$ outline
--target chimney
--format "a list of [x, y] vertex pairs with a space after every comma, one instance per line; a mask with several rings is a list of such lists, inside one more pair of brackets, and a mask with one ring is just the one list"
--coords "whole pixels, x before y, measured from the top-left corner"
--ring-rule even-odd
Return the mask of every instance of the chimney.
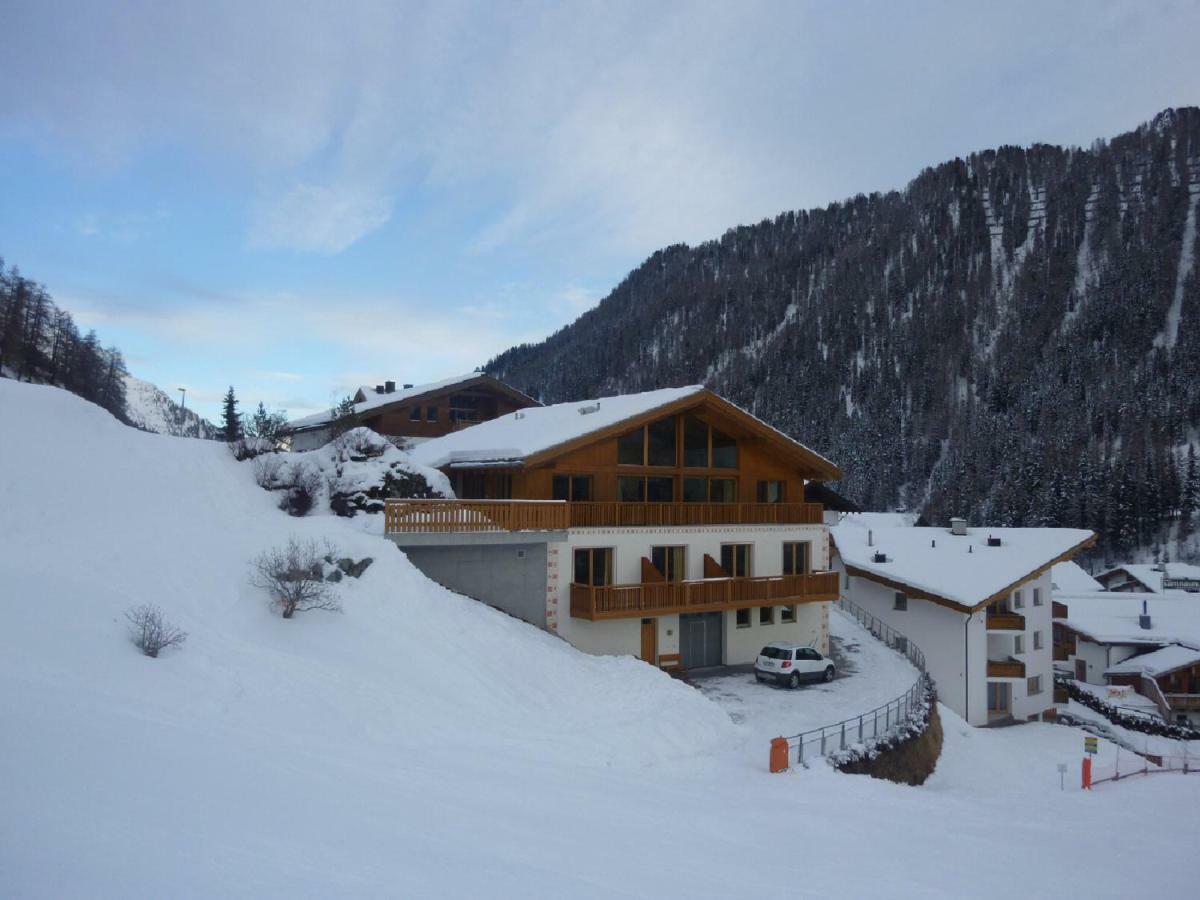
[[967, 533], [967, 521], [963, 518], [955, 517], [950, 519], [950, 533], [956, 536], [965, 536]]
[[1150, 615], [1148, 613], [1148, 604], [1146, 600], [1143, 600], [1143, 605], [1142, 612], [1139, 617], [1139, 627], [1144, 630], [1150, 630], [1152, 626]]
[[873, 531], [869, 529], [868, 532], [868, 547], [873, 546]]
[[375, 390], [376, 394], [384, 394], [384, 389], [383, 385], [376, 385]]
[[989, 535], [987, 539], [987, 547], [997, 547], [1001, 546], [1001, 540], [1000, 538]]
[[385, 382], [385, 393], [391, 394], [395, 392], [396, 382], [389, 380]]
[[404, 389], [411, 389], [414, 385], [410, 383], [406, 383], [402, 385]]

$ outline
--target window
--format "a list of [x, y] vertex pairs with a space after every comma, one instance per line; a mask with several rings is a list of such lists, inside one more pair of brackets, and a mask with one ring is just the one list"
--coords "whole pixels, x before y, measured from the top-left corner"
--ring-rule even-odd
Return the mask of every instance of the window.
[[758, 481], [757, 486], [757, 501], [760, 503], [780, 503], [784, 502], [785, 496], [785, 482], [777, 480], [769, 480], [765, 481]]
[[591, 500], [591, 476], [581, 475], [553, 475], [552, 496], [554, 500], [583, 501]]
[[434, 406], [428, 406], [426, 409], [426, 421], [431, 422], [437, 422], [437, 408]]
[[895, 592], [894, 597], [894, 610], [903, 611], [907, 611], [907, 598], [905, 594], [900, 592]]
[[639, 428], [618, 438], [618, 464], [625, 465], [644, 465], [644, 442], [645, 428]]
[[409, 419], [412, 421], [420, 421], [422, 416], [422, 408], [419, 406], [413, 406], [409, 412]]
[[1024, 642], [1024, 636], [1019, 634], [1014, 636], [1014, 654], [1023, 654], [1025, 649]]
[[650, 502], [674, 502], [674, 479], [670, 477], [646, 477], [646, 499]]
[[684, 581], [685, 565], [685, 548], [681, 546], [658, 546], [651, 548], [651, 561], [655, 568], [664, 576], [667, 581]]
[[647, 465], [656, 466], [673, 467], [677, 464], [676, 443], [676, 435], [677, 429], [675, 417], [670, 417], [665, 419], [654, 422], [647, 427]]
[[810, 542], [784, 542], [783, 547], [783, 575], [795, 575], [806, 574], [810, 572]]
[[774, 624], [774, 607], [759, 607], [759, 625], [770, 625]]
[[1038, 675], [1027, 678], [1027, 695], [1032, 696], [1042, 693], [1042, 675]]
[[1038, 607], [1043, 606], [1042, 590], [1039, 588], [1033, 588], [1033, 606]]
[[683, 494], [682, 498], [684, 502], [705, 502], [708, 498], [708, 489], [707, 480], [703, 478], [687, 477], [682, 480], [682, 486]]
[[710, 501], [717, 503], [730, 503], [736, 501], [736, 480], [725, 478], [714, 478], [709, 480], [710, 490]]
[[987, 682], [988, 710], [992, 713], [1008, 713], [1010, 706], [1010, 685], [1002, 682]]
[[736, 609], [736, 628], [749, 628], [751, 625], [750, 608]]
[[712, 427], [711, 434], [712, 451], [711, 455], [713, 468], [738, 468], [736, 440]]
[[618, 500], [624, 502], [643, 502], [645, 498], [645, 478], [640, 476], [619, 476], [617, 480], [617, 488]]
[[1038, 650], [1042, 649], [1043, 645], [1042, 631], [1033, 631], [1033, 649]]
[[721, 566], [730, 577], [749, 577], [751, 568], [751, 544], [722, 544], [721, 549]]
[[780, 607], [780, 623], [792, 623], [796, 621], [796, 606], [794, 605]]
[[684, 467], [699, 468], [707, 468], [709, 464], [708, 425], [704, 421], [693, 416], [686, 416], [684, 420], [684, 440], [683, 463]]
[[797, 651], [796, 659], [805, 660], [820, 660], [821, 658], [820, 654], [815, 649], [809, 648], [804, 648]]
[[1016, 590], [1012, 596], [1012, 607], [1014, 610], [1023, 608], [1024, 604], [1023, 598], [1021, 590]]
[[580, 584], [598, 586], [608, 585], [612, 583], [612, 570], [613, 548], [577, 548], [574, 552], [574, 565], [573, 582]]

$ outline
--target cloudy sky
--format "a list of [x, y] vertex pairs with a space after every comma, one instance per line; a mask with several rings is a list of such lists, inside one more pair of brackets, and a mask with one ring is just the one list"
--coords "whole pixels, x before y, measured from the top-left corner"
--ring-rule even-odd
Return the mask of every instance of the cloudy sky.
[[260, 400], [298, 416], [313, 411], [361, 383], [430, 381], [471, 369], [512, 344], [543, 337], [597, 302], [634, 266], [659, 246], [714, 238], [731, 226], [865, 192], [901, 187], [924, 166], [995, 145], [1041, 141], [1082, 145], [1132, 128], [1167, 106], [1200, 103], [1200, 2], [697, 3], [235, 2], [114, 3], [4, 0], [0, 62], [0, 256], [49, 288], [58, 302], [124, 350], [134, 373], [172, 391], [179, 386], [210, 416], [224, 387], [234, 383], [246, 406]]

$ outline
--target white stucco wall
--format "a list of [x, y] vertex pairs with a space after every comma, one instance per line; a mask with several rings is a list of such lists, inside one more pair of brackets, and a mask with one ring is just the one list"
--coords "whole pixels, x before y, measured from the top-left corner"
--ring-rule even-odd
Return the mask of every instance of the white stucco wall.
[[[757, 526], [710, 526], [679, 528], [615, 528], [571, 529], [565, 542], [551, 544], [548, 556], [547, 601], [547, 627], [584, 651], [599, 654], [640, 654], [640, 618], [592, 622], [570, 617], [570, 588], [575, 548], [613, 548], [613, 582], [619, 584], [641, 583], [641, 562], [655, 546], [685, 546], [685, 580], [702, 580], [705, 553], [720, 562], [722, 544], [752, 544], [750, 576], [782, 575], [784, 542], [809, 541], [811, 570], [826, 570], [829, 565], [829, 533], [824, 525]], [[759, 625], [757, 610], [752, 611], [750, 628], [737, 629], [735, 611], [723, 613], [723, 661], [727, 664], [751, 663], [765, 643], [779, 639], [814, 645], [824, 653], [828, 652], [828, 603], [798, 605], [795, 623], [780, 623], [779, 607], [775, 607], [775, 625]], [[679, 652], [679, 615], [658, 617], [658, 654]]]
[[[1014, 610], [1025, 616], [1024, 653], [1014, 654], [1015, 658], [1025, 663], [1026, 677], [1012, 682], [1012, 711], [1014, 719], [1023, 720], [1036, 716], [1053, 707], [1053, 687], [1051, 573], [1048, 572], [1020, 587], [1024, 607]], [[1041, 675], [1041, 693], [1034, 695], [1028, 693], [1028, 678]], [[1034, 588], [1040, 589], [1043, 606], [1033, 606]], [[1035, 632], [1041, 633], [1042, 646], [1040, 650], [1034, 650]], [[1011, 606], [1013, 599], [1011, 594], [1009, 600]]]
[[1072, 671], [1075, 669], [1075, 660], [1082, 659], [1086, 665], [1086, 682], [1092, 684], [1106, 684], [1104, 673], [1108, 665], [1108, 646], [1094, 643], [1079, 637], [1076, 643], [1076, 654], [1071, 660]]

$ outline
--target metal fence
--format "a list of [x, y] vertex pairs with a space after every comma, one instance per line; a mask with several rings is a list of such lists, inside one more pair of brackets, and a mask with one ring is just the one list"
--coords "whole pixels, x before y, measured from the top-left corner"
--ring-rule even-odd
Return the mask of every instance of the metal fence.
[[797, 763], [803, 764], [807, 759], [820, 757], [883, 737], [894, 728], [911, 720], [934, 700], [933, 683], [925, 671], [925, 659], [922, 651], [905, 636], [860, 607], [843, 597], [836, 602], [839, 609], [854, 618], [876, 638], [906, 657], [921, 673], [912, 685], [900, 696], [874, 709], [832, 724], [813, 729], [788, 737], [789, 755], [795, 750]]

